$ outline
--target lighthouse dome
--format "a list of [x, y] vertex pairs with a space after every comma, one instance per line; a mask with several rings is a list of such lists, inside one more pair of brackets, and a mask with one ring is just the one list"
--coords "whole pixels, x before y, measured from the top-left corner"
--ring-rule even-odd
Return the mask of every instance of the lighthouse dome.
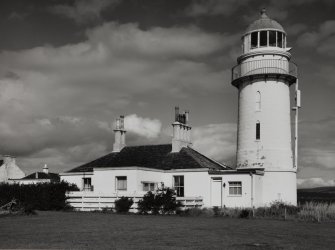
[[250, 33], [257, 30], [275, 30], [280, 31], [284, 33], [286, 33], [282, 26], [276, 21], [272, 19], [271, 19], [267, 16], [265, 8], [261, 10], [261, 15], [259, 19], [250, 24], [245, 33]]

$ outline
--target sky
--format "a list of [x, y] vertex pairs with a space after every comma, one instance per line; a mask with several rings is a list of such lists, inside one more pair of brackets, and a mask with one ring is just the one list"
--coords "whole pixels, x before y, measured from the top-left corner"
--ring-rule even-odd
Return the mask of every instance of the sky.
[[[330, 186], [335, 184], [335, 0], [261, 0], [224, 0], [32, 0], [1, 0], [0, 5], [0, 154], [16, 156], [18, 164], [26, 174], [41, 170], [44, 164], [48, 164], [50, 172], [63, 172], [111, 152], [114, 141], [113, 122], [120, 115], [126, 115], [127, 145], [137, 145], [171, 143], [172, 125], [174, 117], [174, 107], [179, 106], [181, 110], [190, 110], [190, 121], [193, 127], [192, 132], [193, 147], [202, 153], [218, 161], [234, 166], [236, 150], [237, 108], [237, 89], [231, 85], [231, 70], [241, 52], [241, 36], [248, 25], [259, 17], [259, 10], [265, 7], [269, 16], [282, 24], [287, 34], [293, 60], [299, 67], [299, 85], [302, 92], [302, 107], [299, 113], [299, 158], [298, 187]], [[294, 85], [290, 91], [293, 97]]]

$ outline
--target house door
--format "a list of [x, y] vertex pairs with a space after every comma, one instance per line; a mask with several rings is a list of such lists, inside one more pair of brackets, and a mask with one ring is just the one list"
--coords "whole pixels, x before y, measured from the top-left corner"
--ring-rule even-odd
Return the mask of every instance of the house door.
[[211, 187], [211, 206], [223, 207], [222, 206], [222, 178], [220, 177], [214, 177], [212, 178]]

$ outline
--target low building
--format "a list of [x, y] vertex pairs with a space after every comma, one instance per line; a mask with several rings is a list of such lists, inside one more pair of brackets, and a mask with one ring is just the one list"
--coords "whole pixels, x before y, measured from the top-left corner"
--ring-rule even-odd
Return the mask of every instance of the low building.
[[[179, 109], [176, 107], [176, 117], [173, 126], [172, 144], [133, 146], [126, 146], [124, 123], [122, 115], [116, 122], [114, 151], [109, 154], [90, 162], [60, 174], [62, 180], [76, 184], [81, 191], [72, 193], [72, 198], [82, 197], [79, 200], [72, 199], [72, 205], [83, 210], [100, 209], [105, 206], [113, 205], [111, 199], [123, 196], [140, 198], [148, 191], [153, 191], [163, 186], [175, 189], [177, 198], [186, 204], [190, 202], [191, 206], [207, 206], [249, 207], [256, 206], [253, 192], [258, 188], [262, 175], [261, 169], [242, 170], [238, 171], [209, 158], [192, 148], [190, 133], [191, 127], [188, 122], [188, 112], [179, 115]], [[83, 201], [85, 196], [88, 200], [86, 206]]]
[[33, 184], [46, 183], [59, 182], [60, 180], [59, 174], [55, 173], [50, 173], [48, 168], [46, 164], [45, 164], [43, 168], [42, 172], [35, 172], [26, 176], [22, 178], [10, 179], [10, 183], [23, 184], [21, 185]]

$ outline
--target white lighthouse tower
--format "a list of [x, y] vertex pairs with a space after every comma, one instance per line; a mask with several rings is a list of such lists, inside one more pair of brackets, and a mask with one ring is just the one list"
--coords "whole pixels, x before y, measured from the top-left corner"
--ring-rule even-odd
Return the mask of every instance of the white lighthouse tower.
[[250, 25], [242, 37], [242, 55], [237, 58], [238, 65], [232, 69], [232, 83], [238, 90], [239, 105], [238, 114], [237, 168], [239, 170], [246, 169], [264, 169], [264, 175], [260, 184], [259, 203], [267, 205], [274, 201], [282, 201], [293, 205], [297, 204], [296, 185], [296, 166], [293, 159], [291, 139], [290, 98], [290, 86], [297, 82], [297, 66], [290, 61], [291, 57], [290, 50], [286, 45], [286, 32], [280, 24], [267, 16], [265, 9], [262, 9], [260, 18]]

